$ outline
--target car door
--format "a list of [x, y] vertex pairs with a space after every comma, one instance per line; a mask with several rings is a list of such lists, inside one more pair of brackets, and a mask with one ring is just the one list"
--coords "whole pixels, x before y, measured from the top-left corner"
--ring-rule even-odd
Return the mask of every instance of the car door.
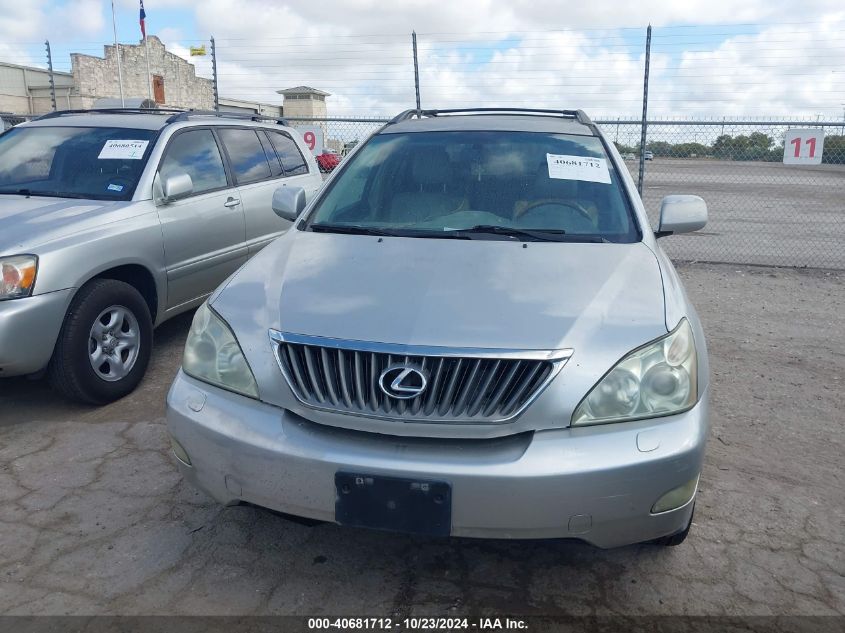
[[279, 167], [282, 173], [280, 178], [276, 178], [261, 187], [257, 187], [249, 202], [245, 199], [245, 213], [247, 217], [247, 234], [251, 253], [257, 251], [289, 228], [291, 223], [280, 218], [272, 211], [272, 193], [280, 186], [298, 186], [305, 189], [306, 200], [310, 200], [322, 185], [322, 179], [314, 161], [308, 161], [293, 137], [286, 131], [265, 129], [258, 132], [272, 168]]
[[272, 192], [281, 184], [280, 180], [283, 174], [281, 164], [260, 127], [219, 127], [219, 133], [244, 207], [246, 243], [251, 255], [289, 228], [291, 223], [277, 216], [272, 210]]
[[158, 210], [164, 241], [164, 252], [168, 283], [168, 309], [173, 309], [208, 295], [248, 258], [248, 249], [245, 242], [244, 215], [238, 191], [226, 169], [218, 138], [211, 128], [188, 128], [176, 132], [168, 141], [158, 168], [159, 184], [169, 175], [188, 174], [194, 187], [190, 193], [176, 200], [159, 203]]

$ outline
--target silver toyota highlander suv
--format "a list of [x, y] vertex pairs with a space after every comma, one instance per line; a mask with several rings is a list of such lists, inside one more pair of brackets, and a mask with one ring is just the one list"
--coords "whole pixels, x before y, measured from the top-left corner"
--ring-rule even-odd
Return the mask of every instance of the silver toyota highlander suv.
[[202, 303], [215, 287], [254, 254], [291, 225], [272, 212], [272, 194], [280, 185], [300, 188], [309, 196], [323, 184], [316, 164], [298, 132], [274, 121], [213, 112], [111, 109], [103, 111], [60, 111], [11, 129], [0, 137], [0, 377], [47, 372], [53, 384], [68, 396], [91, 403], [109, 402], [130, 392], [141, 380], [150, 356], [153, 326]]
[[236, 273], [197, 310], [186, 344], [182, 367], [169, 393], [167, 414], [173, 450], [184, 475], [223, 504], [250, 503], [294, 515], [352, 526], [442, 535], [518, 538], [573, 537], [607, 548], [646, 540], [678, 545], [689, 531], [708, 430], [708, 363], [703, 331], [675, 270], [655, 238], [702, 228], [708, 216], [704, 201], [694, 196], [668, 196], [663, 202], [658, 230], [652, 231], [634, 183], [614, 146], [582, 111], [481, 110], [403, 112], [353, 151], [310, 204], [304, 205], [303, 192], [289, 187], [274, 194], [274, 208], [282, 217], [297, 219], [293, 228]]

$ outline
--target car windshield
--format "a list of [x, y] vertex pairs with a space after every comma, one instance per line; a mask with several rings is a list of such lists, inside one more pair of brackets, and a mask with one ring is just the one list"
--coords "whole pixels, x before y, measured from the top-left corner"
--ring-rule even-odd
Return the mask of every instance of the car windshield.
[[0, 194], [17, 194], [37, 196], [64, 197], [103, 200], [129, 200], [133, 194], [151, 148], [155, 131], [123, 128], [66, 127], [17, 127], [0, 136]]
[[641, 239], [617, 173], [598, 137], [528, 132], [461, 131], [376, 135], [354, 156], [310, 214], [301, 229], [314, 231], [474, 239], [508, 239], [554, 241], [632, 242]]

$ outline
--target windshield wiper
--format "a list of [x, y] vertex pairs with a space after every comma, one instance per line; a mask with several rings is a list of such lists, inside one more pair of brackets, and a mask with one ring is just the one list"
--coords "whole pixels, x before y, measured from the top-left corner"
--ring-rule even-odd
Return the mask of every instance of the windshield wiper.
[[360, 225], [342, 224], [314, 223], [307, 228], [315, 232], [335, 233], [346, 234], [372, 235], [383, 236], [394, 236], [397, 234], [392, 231]]
[[34, 196], [81, 199], [103, 199], [83, 194], [67, 192], [49, 191], [33, 191], [26, 188], [11, 190], [0, 190], [0, 194], [5, 195], [22, 195], [28, 198]]
[[602, 243], [608, 241], [604, 238], [596, 235], [567, 235], [565, 230], [553, 229], [525, 229], [514, 227], [498, 225], [476, 225], [466, 229], [455, 230], [455, 233], [466, 235], [497, 235], [513, 237], [521, 241], [570, 242]]
[[398, 237], [427, 238], [456, 239], [471, 239], [470, 237], [454, 232], [447, 232], [428, 230], [404, 229], [385, 229], [360, 225], [318, 223], [309, 225], [310, 230], [317, 232], [348, 234], [368, 235]]
[[439, 239], [483, 239], [483, 236], [500, 236], [514, 239], [519, 241], [587, 243], [609, 243], [607, 239], [601, 236], [592, 234], [579, 234], [567, 235], [564, 230], [550, 229], [523, 229], [499, 225], [477, 225], [464, 229], [430, 230], [404, 228], [382, 228], [353, 224], [314, 223], [307, 228], [315, 232], [416, 238]]

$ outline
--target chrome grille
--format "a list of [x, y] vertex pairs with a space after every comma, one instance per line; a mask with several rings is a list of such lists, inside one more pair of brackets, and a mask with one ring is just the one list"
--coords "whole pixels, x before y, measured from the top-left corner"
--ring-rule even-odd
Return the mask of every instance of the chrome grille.
[[[526, 408], [552, 380], [571, 354], [571, 350], [528, 351], [468, 348], [464, 349], [396, 345], [342, 340], [285, 333], [271, 330], [270, 334], [280, 368], [294, 394], [301, 403], [313, 408], [363, 416], [434, 423], [500, 423], [514, 418]], [[395, 366], [414, 367], [427, 378], [427, 386], [420, 395], [407, 399], [399, 399], [385, 394], [379, 384], [383, 372]]]

